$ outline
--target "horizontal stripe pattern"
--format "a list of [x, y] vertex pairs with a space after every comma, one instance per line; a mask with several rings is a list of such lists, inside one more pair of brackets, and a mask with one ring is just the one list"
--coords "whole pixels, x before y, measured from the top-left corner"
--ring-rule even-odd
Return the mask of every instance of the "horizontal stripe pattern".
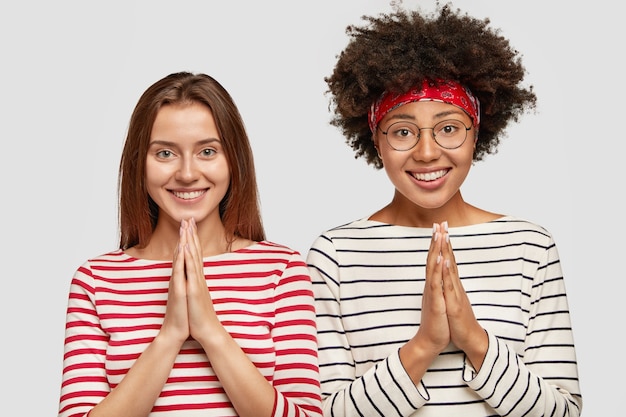
[[[306, 265], [300, 254], [286, 247], [268, 242], [260, 242], [240, 250], [204, 259], [204, 271], [216, 312], [221, 322], [277, 393], [275, 416], [317, 416], [321, 415], [315, 315], [311, 281]], [[172, 262], [135, 259], [118, 250], [89, 260], [77, 269], [70, 286], [66, 324], [65, 347], [59, 417], [83, 416], [119, 384], [135, 361], [159, 332], [165, 313]], [[237, 416], [201, 347], [195, 340], [188, 340], [183, 345], [167, 381], [150, 415], [201, 416]]]
[[582, 405], [568, 303], [557, 249], [552, 237], [544, 228], [522, 219], [504, 217], [492, 222], [450, 229], [450, 237], [462, 282], [472, 304], [475, 315], [489, 335], [489, 350], [479, 373], [475, 373], [462, 351], [451, 345], [434, 361], [418, 386], [414, 385], [400, 363], [398, 350], [418, 331], [425, 278], [425, 263], [433, 229], [396, 226], [362, 219], [325, 232], [314, 241], [307, 258], [316, 300], [321, 382], [325, 416], [499, 416], [578, 416]]

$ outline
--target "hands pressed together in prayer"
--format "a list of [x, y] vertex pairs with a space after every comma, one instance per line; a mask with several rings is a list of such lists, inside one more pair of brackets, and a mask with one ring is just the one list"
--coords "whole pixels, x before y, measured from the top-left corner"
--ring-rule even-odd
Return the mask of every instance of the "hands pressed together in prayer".
[[433, 225], [433, 233], [426, 264], [426, 280], [423, 293], [422, 304], [421, 321], [418, 331], [405, 347], [418, 355], [408, 357], [408, 350], [401, 351], [401, 357], [404, 365], [409, 369], [415, 364], [415, 371], [410, 373], [415, 382], [419, 381], [432, 361], [451, 343], [465, 352], [468, 358], [476, 370], [480, 370], [488, 345], [488, 336], [475, 317], [470, 301], [460, 279], [454, 254], [450, 241], [447, 222]]
[[190, 337], [200, 341], [203, 335], [208, 335], [214, 326], [221, 326], [214, 309], [210, 294], [207, 287], [204, 270], [201, 244], [198, 237], [196, 224], [193, 218], [189, 220], [182, 220], [180, 227], [180, 237], [173, 259], [172, 277], [169, 285], [167, 307], [163, 325], [161, 331], [170, 335], [181, 344]]

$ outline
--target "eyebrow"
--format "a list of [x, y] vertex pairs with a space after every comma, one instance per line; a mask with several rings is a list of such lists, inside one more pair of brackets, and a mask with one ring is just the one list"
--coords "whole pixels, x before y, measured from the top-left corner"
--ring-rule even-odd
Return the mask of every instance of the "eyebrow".
[[[159, 145], [162, 146], [173, 147], [177, 146], [177, 143], [172, 141], [162, 140], [156, 140], [149, 142], [149, 146]], [[208, 139], [203, 139], [195, 143], [195, 145], [206, 145], [215, 142], [221, 143], [220, 139], [216, 138], [206, 138]]]

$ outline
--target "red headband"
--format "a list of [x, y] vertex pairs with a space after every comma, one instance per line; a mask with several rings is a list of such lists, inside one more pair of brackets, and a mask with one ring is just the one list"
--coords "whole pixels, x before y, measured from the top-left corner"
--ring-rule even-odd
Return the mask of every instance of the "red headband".
[[454, 105], [460, 108], [466, 112], [472, 120], [474, 127], [478, 127], [480, 120], [480, 108], [478, 99], [466, 88], [454, 81], [446, 80], [438, 80], [435, 82], [425, 80], [420, 87], [415, 87], [403, 94], [397, 95], [384, 92], [380, 98], [372, 104], [368, 114], [369, 125], [372, 132], [374, 133], [378, 124], [387, 113], [402, 105], [412, 102], [421, 101], [438, 101]]

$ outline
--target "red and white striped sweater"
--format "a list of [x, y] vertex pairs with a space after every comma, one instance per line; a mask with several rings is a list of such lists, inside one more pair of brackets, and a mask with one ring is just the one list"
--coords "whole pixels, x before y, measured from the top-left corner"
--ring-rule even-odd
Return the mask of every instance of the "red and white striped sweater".
[[[277, 392], [274, 416], [321, 416], [321, 411], [314, 303], [310, 276], [301, 254], [284, 246], [264, 241], [240, 250], [204, 259], [204, 271], [215, 309], [221, 322]], [[165, 313], [172, 262], [138, 259], [117, 250], [87, 261], [75, 273], [69, 291], [59, 417], [84, 416], [120, 382], [138, 357], [159, 332]], [[150, 415], [201, 416], [237, 416], [199, 343], [189, 339], [181, 348], [169, 377]]]

